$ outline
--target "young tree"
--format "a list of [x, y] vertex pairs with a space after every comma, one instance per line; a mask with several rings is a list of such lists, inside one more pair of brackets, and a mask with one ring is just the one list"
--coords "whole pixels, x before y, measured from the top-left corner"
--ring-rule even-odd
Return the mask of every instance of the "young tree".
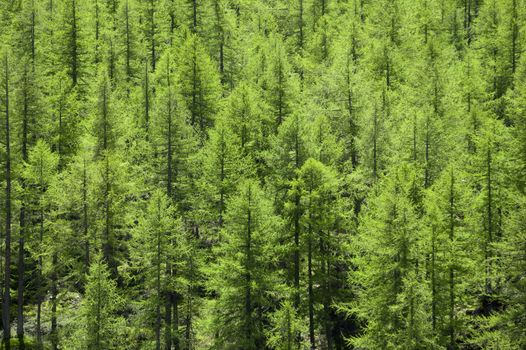
[[[42, 329], [41, 325], [42, 305], [45, 299], [49, 286], [56, 293], [56, 279], [57, 260], [55, 244], [49, 244], [55, 240], [50, 237], [50, 226], [57, 219], [52, 214], [53, 197], [48, 190], [53, 186], [57, 186], [57, 172], [59, 161], [58, 155], [52, 152], [48, 144], [43, 141], [39, 140], [33, 148], [29, 150], [28, 158], [28, 162], [24, 170], [23, 177], [27, 187], [27, 195], [30, 199], [28, 207], [29, 211], [35, 219], [32, 230], [38, 238], [36, 241], [32, 242], [32, 251], [36, 252], [37, 262], [36, 293], [37, 304], [36, 317], [36, 326], [37, 344], [42, 345]], [[51, 265], [50, 274], [48, 275], [45, 266], [47, 264]], [[52, 258], [51, 264], [44, 259], [51, 254]], [[52, 294], [53, 300], [56, 309], [56, 294]], [[56, 323], [52, 325], [52, 330], [56, 332]], [[49, 276], [52, 280], [52, 285], [49, 284]], [[56, 314], [54, 320], [56, 322]]]
[[298, 347], [296, 346], [297, 342], [297, 335], [300, 334], [308, 333], [308, 329], [307, 325], [302, 318], [299, 317], [293, 305], [290, 301], [284, 301], [280, 306], [270, 317], [271, 328], [267, 332], [267, 344], [272, 349], [279, 350], [308, 349], [308, 342], [302, 341]]
[[[333, 251], [333, 239], [331, 235], [335, 219], [335, 213], [330, 209], [334, 207], [335, 196], [338, 186], [335, 173], [329, 168], [310, 157], [300, 169], [297, 186], [301, 192], [301, 202], [303, 213], [301, 221], [304, 232], [304, 246], [306, 246], [307, 262], [307, 297], [309, 328], [309, 340], [311, 348], [316, 348], [315, 329], [315, 307], [319, 300], [323, 306], [323, 314], [319, 317], [324, 331], [328, 349], [332, 349], [332, 331], [329, 322], [329, 308], [331, 304], [330, 279], [332, 258], [329, 252]], [[320, 271], [316, 271], [315, 265], [321, 265]], [[314, 284], [322, 286], [316, 291]]]
[[10, 139], [11, 135], [10, 116], [9, 94], [10, 90], [10, 76], [8, 54], [4, 53], [3, 67], [4, 74], [3, 78], [4, 92], [3, 102], [5, 111], [4, 129], [5, 135], [5, 154], [6, 158], [5, 163], [5, 233], [4, 258], [5, 258], [4, 269], [4, 275], [2, 313], [3, 335], [3, 342], [7, 350], [10, 348], [10, 302], [11, 280], [11, 241], [12, 207], [11, 199], [12, 191], [11, 168], [11, 143]]
[[73, 344], [84, 348], [97, 350], [108, 349], [119, 349], [119, 343], [124, 341], [119, 339], [119, 335], [122, 329], [123, 323], [122, 318], [116, 314], [121, 307], [122, 300], [118, 294], [116, 282], [111, 278], [111, 274], [101, 255], [97, 254], [92, 261], [87, 279], [85, 295], [82, 300], [77, 326], [76, 337]]
[[443, 171], [441, 176], [426, 195], [426, 214], [428, 222], [429, 237], [428, 242], [429, 246], [430, 264], [429, 268], [431, 289], [431, 318], [433, 331], [436, 337], [436, 342], [441, 345], [450, 349], [456, 348], [461, 339], [466, 336], [465, 317], [458, 311], [466, 308], [473, 300], [467, 300], [467, 287], [470, 281], [470, 277], [475, 269], [470, 263], [469, 255], [477, 252], [470, 249], [469, 227], [464, 219], [470, 214], [467, 199], [470, 194], [466, 175], [455, 165], [451, 165]]
[[[137, 267], [145, 280], [145, 287], [141, 294], [145, 296], [145, 301], [154, 321], [152, 327], [153, 338], [156, 349], [161, 349], [162, 333], [162, 308], [166, 306], [168, 312], [172, 313], [170, 300], [173, 284], [172, 278], [175, 278], [167, 267], [176, 259], [174, 244], [183, 244], [179, 239], [178, 231], [181, 231], [180, 223], [175, 219], [174, 207], [170, 204], [169, 198], [161, 190], [156, 190], [149, 200], [144, 217], [139, 219], [139, 224], [134, 234], [134, 239], [132, 256], [137, 260]], [[166, 342], [165, 347], [170, 348], [172, 343], [171, 334], [171, 325], [166, 324], [165, 338]], [[148, 266], [143, 265], [148, 261]]]
[[250, 158], [242, 156], [240, 145], [240, 141], [237, 137], [229, 128], [223, 120], [219, 120], [214, 127], [209, 133], [209, 139], [206, 145], [201, 149], [200, 158], [200, 164], [203, 174], [199, 182], [200, 191], [203, 198], [203, 211], [209, 213], [210, 217], [203, 219], [213, 231], [220, 230], [223, 225], [228, 197], [236, 191], [236, 182], [244, 175], [249, 175], [251, 171], [251, 164]]
[[291, 191], [293, 182], [298, 178], [298, 171], [306, 160], [308, 156], [307, 130], [303, 115], [297, 113], [286, 119], [280, 127], [275, 139], [272, 140], [273, 144], [269, 156], [269, 164], [272, 164], [271, 173], [268, 178], [273, 187], [275, 204], [278, 211], [284, 211], [286, 222], [286, 229], [290, 234], [293, 241], [293, 248], [292, 261], [287, 262], [291, 270], [290, 282], [294, 287], [294, 306], [299, 309], [300, 299], [300, 244], [301, 228], [300, 219], [302, 214], [301, 201], [301, 193], [298, 191]]
[[200, 132], [202, 137], [206, 137], [206, 130], [213, 125], [218, 106], [218, 101], [221, 93], [220, 86], [219, 77], [200, 39], [197, 35], [188, 33], [184, 36], [184, 41], [177, 58], [177, 67], [179, 67], [177, 80], [180, 85], [181, 93], [190, 112], [190, 123], [194, 128]]
[[367, 322], [363, 334], [351, 340], [353, 345], [361, 347], [382, 348], [391, 347], [413, 349], [432, 346], [431, 327], [427, 313], [429, 302], [429, 295], [423, 283], [425, 274], [423, 270], [417, 268], [423, 261], [420, 251], [422, 240], [420, 236], [414, 208], [411, 201], [412, 177], [415, 176], [407, 164], [402, 164], [394, 169], [382, 179], [376, 192], [369, 195], [367, 211], [362, 211], [362, 220], [354, 246], [357, 253], [353, 260], [357, 270], [351, 277], [351, 282], [357, 285], [357, 300], [351, 304], [351, 310], [360, 318]]
[[265, 197], [264, 193], [256, 182], [251, 180], [246, 180], [239, 186], [237, 195], [232, 198], [225, 217], [225, 226], [222, 234], [223, 240], [216, 250], [218, 258], [210, 272], [209, 289], [219, 295], [215, 304], [216, 342], [218, 347], [231, 347], [247, 349], [259, 349], [265, 347], [263, 310], [271, 306], [270, 293], [274, 289], [275, 277], [272, 267], [275, 262], [273, 251], [277, 237], [276, 233], [279, 228], [279, 220], [273, 215], [271, 204]]

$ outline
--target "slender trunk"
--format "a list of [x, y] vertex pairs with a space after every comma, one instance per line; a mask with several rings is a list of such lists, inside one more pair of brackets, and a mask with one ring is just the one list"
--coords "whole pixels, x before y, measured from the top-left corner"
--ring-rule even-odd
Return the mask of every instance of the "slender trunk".
[[[294, 212], [294, 296], [295, 294], [294, 303], [295, 311], [299, 310], [300, 302], [300, 248], [299, 243], [301, 226], [300, 228], [300, 194], [296, 192], [294, 199], [294, 205], [295, 203]], [[296, 130], [295, 137], [295, 169], [299, 169], [300, 165], [299, 144], [299, 130]]]
[[171, 0], [170, 9], [170, 45], [174, 44], [173, 43], [173, 36], [175, 29], [176, 26], [175, 23], [174, 0]]
[[113, 47], [113, 41], [110, 37], [110, 39], [108, 39], [109, 43], [109, 56], [108, 61], [109, 59], [108, 65], [109, 74], [108, 72], [110, 82], [113, 82], [115, 73], [115, 55]]
[[77, 31], [76, 7], [76, 0], [72, 0], [72, 24], [70, 42], [70, 47], [71, 53], [70, 51], [71, 58], [70, 56], [71, 64], [71, 73], [72, 85], [75, 86], [77, 85], [78, 77], [78, 67], [79, 63], [78, 60]]
[[35, 56], [36, 58], [35, 51], [35, 27], [36, 25], [35, 20], [36, 14], [34, 0], [32, 0], [31, 7], [32, 5], [31, 18], [31, 59], [32, 69], [34, 73], [35, 67]]
[[[165, 350], [171, 350], [172, 346], [172, 304], [173, 300], [171, 291], [166, 291], [165, 296], [165, 337], [164, 335], [165, 341]], [[167, 260], [166, 275], [167, 278], [171, 278], [171, 265]], [[160, 328], [160, 323], [159, 326]]]
[[390, 58], [386, 48], [385, 50], [386, 69], [385, 78], [386, 76], [386, 85], [388, 89], [391, 87], [391, 73]]
[[4, 292], [2, 312], [3, 328], [3, 341], [7, 350], [10, 349], [10, 300], [11, 278], [11, 159], [10, 142], [9, 97], [9, 80], [8, 59], [6, 54], [4, 62], [5, 68], [5, 146], [6, 153], [5, 170], [5, 179], [6, 183], [5, 194], [5, 209], [6, 213], [5, 226], [5, 239]]
[[[179, 297], [177, 293], [172, 293], [171, 298], [172, 296], [173, 316], [173, 332], [174, 336], [173, 338], [173, 342], [175, 349], [176, 350], [180, 350], [179, 333], [179, 314], [178, 305]], [[175, 271], [174, 274], [175, 276]]]
[[170, 63], [168, 57], [167, 64], [167, 81], [168, 89], [167, 112], [167, 167], [167, 194], [170, 199], [173, 199], [173, 188], [172, 167], [172, 160], [173, 156], [172, 143], [172, 107], [173, 109], [172, 100], [171, 78], [170, 73]]
[[[37, 297], [38, 301], [37, 310], [37, 344], [39, 349], [43, 349], [41, 320], [42, 318], [42, 304], [44, 301], [44, 271], [42, 253], [38, 254], [38, 282]], [[40, 160], [38, 170], [38, 174], [40, 189], [39, 220], [40, 218], [39, 237], [39, 246], [42, 247], [44, 240], [44, 207], [42, 201], [44, 194], [44, 190], [43, 169], [44, 165], [41, 158]]]
[[413, 157], [413, 161], [415, 161], [416, 163], [417, 157], [417, 124], [416, 113], [413, 117]]
[[224, 54], [224, 36], [222, 24], [221, 11], [220, 5], [219, 1], [215, 1], [214, 4], [214, 9], [217, 25], [217, 30], [219, 38], [219, 66], [221, 77], [222, 82], [224, 82]]
[[[193, 295], [192, 297], [193, 292], [192, 283], [194, 283], [193, 278], [194, 280], [194, 274], [193, 257], [190, 255], [189, 262], [190, 277], [187, 292], [187, 305], [186, 315], [185, 336], [186, 350], [192, 350], [192, 325], [193, 319], [192, 315], [193, 309]], [[198, 235], [197, 228], [196, 229], [196, 236]]]
[[114, 263], [115, 260], [113, 256], [113, 241], [111, 223], [111, 206], [110, 191], [111, 183], [110, 185], [109, 162], [108, 155], [106, 155], [104, 161], [105, 161], [104, 186], [104, 194], [103, 192], [104, 200], [103, 206], [104, 224], [104, 234], [103, 251], [104, 259], [108, 265], [112, 274], [113, 279], [117, 277], [117, 271], [116, 267]]
[[293, 341], [292, 322], [291, 317], [290, 310], [291, 309], [287, 308], [286, 319], [287, 343], [286, 350], [291, 350], [294, 348], [292, 347]]
[[83, 181], [82, 194], [83, 200], [82, 198], [83, 206], [83, 231], [85, 243], [85, 262], [84, 260], [85, 268], [85, 273], [89, 272], [90, 258], [90, 246], [89, 233], [88, 214], [88, 210], [87, 187], [87, 169], [86, 158], [83, 161]]
[[192, 27], [194, 32], [198, 31], [197, 30], [197, 0], [193, 0], [192, 3], [192, 10], [193, 18], [192, 16], [193, 22], [193, 27]]
[[491, 165], [492, 159], [490, 146], [488, 143], [487, 154], [487, 172], [486, 176], [487, 184], [487, 225], [488, 223], [485, 253], [486, 263], [486, 293], [489, 295], [491, 292], [491, 264], [490, 260], [491, 256], [491, 245], [493, 241], [493, 234], [492, 199], [492, 192]]
[[97, 271], [98, 276], [97, 281], [97, 297], [95, 315], [95, 349], [99, 350], [103, 349], [101, 347], [101, 339], [100, 328], [102, 316], [101, 314], [102, 300], [101, 279], [102, 275], [101, 277], [100, 265]]
[[[454, 312], [455, 306], [455, 292], [454, 265], [450, 262], [449, 271], [449, 339], [450, 337], [449, 349], [451, 350], [455, 349], [455, 316]], [[453, 171], [451, 172], [450, 187], [450, 192], [449, 225], [450, 227], [449, 238], [451, 246], [454, 244], [455, 224], [455, 219], [454, 214], [455, 210], [454, 191], [455, 180]], [[453, 250], [451, 253], [454, 254]], [[455, 256], [453, 254], [452, 258]]]
[[[159, 228], [156, 228], [157, 232], [157, 236], [156, 238], [157, 242], [156, 247], [156, 258], [155, 262], [156, 268], [156, 292], [157, 296], [156, 305], [156, 317], [155, 328], [156, 346], [156, 350], [160, 350], [161, 346], [161, 298], [162, 300], [161, 282], [161, 232]], [[157, 203], [157, 221], [160, 222], [161, 221], [160, 198]]]
[[251, 281], [252, 261], [252, 246], [251, 248], [252, 240], [251, 233], [252, 227], [251, 208], [252, 202], [251, 204], [252, 198], [251, 189], [249, 186], [248, 191], [248, 198], [247, 221], [247, 233], [245, 249], [245, 259], [246, 257], [245, 272], [246, 283], [245, 292], [245, 315], [246, 337], [247, 344], [249, 349], [255, 349], [255, 344], [252, 333], [253, 322], [252, 315], [252, 302], [251, 287], [252, 279]]
[[303, 29], [304, 25], [303, 20], [303, 14], [304, 10], [303, 5], [303, 0], [299, 0], [299, 12], [298, 17], [299, 37], [299, 46], [300, 50], [302, 50], [304, 45], [304, 34]]
[[221, 34], [221, 38], [219, 50], [219, 54], [220, 72], [223, 82], [224, 82], [224, 41], [223, 34]]
[[311, 349], [315, 349], [316, 347], [315, 343], [314, 326], [314, 298], [313, 287], [312, 264], [312, 229], [310, 223], [309, 226], [308, 249], [308, 298], [309, 326], [309, 338]]
[[294, 305], [297, 311], [300, 305], [300, 256], [299, 252], [300, 222], [299, 205], [300, 207], [300, 198], [299, 194], [296, 194], [294, 199], [295, 203], [294, 222], [294, 296], [295, 294]]
[[95, 0], [95, 63], [98, 64], [100, 60], [99, 49], [99, 42], [100, 30], [99, 9], [98, 0]]
[[425, 147], [425, 169], [424, 186], [425, 188], [429, 187], [430, 183], [430, 178], [429, 180], [430, 175], [429, 166], [430, 168], [429, 162], [430, 162], [429, 158], [430, 136], [430, 120], [429, 116], [427, 116], [426, 121], [426, 126]]
[[[20, 348], [23, 349], [24, 347], [24, 315], [23, 311], [24, 299], [24, 294], [25, 280], [24, 276], [25, 272], [25, 256], [24, 249], [26, 224], [25, 215], [25, 206], [23, 203], [20, 209], [20, 229], [18, 263], [18, 280], [17, 303], [17, 336], [19, 340]], [[26, 186], [22, 183], [22, 189]]]
[[309, 220], [308, 227], [307, 250], [307, 259], [308, 281], [308, 303], [309, 325], [309, 334], [310, 348], [315, 350], [316, 346], [315, 344], [314, 323], [314, 304], [313, 281], [312, 261], [313, 249], [312, 245], [313, 243], [313, 231], [312, 224], [314, 220], [313, 214], [312, 195], [312, 186], [309, 190]]
[[150, 28], [151, 34], [150, 32], [151, 38], [150, 37], [151, 43], [151, 57], [152, 71], [155, 71], [156, 65], [156, 52], [155, 31], [155, 3], [154, 5], [155, 0], [150, 0]]
[[354, 137], [356, 136], [356, 124], [354, 120], [354, 111], [353, 96], [353, 92], [351, 86], [351, 74], [349, 66], [349, 61], [347, 67], [347, 84], [348, 88], [347, 93], [347, 100], [349, 119], [349, 131], [350, 145], [351, 163], [353, 170], [357, 165], [357, 154], [356, 154]]
[[219, 214], [219, 228], [222, 228], [223, 224], [224, 201], [225, 191], [224, 192], [225, 171], [226, 143], [224, 136], [224, 131], [221, 131], [221, 139], [220, 168], [220, 191]]
[[197, 45], [194, 41], [193, 45], [192, 68], [192, 92], [191, 115], [191, 122], [192, 126], [194, 126], [196, 122], [197, 114], [197, 64], [196, 45]]
[[514, 74], [516, 70], [517, 50], [517, 41], [519, 34], [518, 22], [517, 13], [517, 7], [516, 0], [512, 0], [512, 24], [511, 22], [512, 30], [512, 41], [511, 60], [512, 74]]
[[[25, 279], [25, 250], [26, 221], [26, 200], [25, 193], [26, 184], [23, 178], [21, 185], [23, 193], [21, 203], [20, 214], [19, 218], [20, 226], [18, 257], [18, 280], [17, 303], [17, 335], [21, 348], [24, 348], [24, 316], [23, 312]], [[22, 158], [24, 162], [28, 162], [28, 154], [27, 150], [28, 144], [28, 110], [29, 106], [28, 99], [28, 86], [27, 67], [25, 67], [24, 74], [23, 110], [22, 131]]]
[[150, 115], [149, 117], [150, 111], [150, 93], [149, 88], [150, 90], [149, 83], [149, 82], [148, 59], [147, 61], [146, 59], [145, 66], [145, 75], [144, 96], [145, 109], [144, 112], [144, 126], [146, 134], [146, 139], [148, 142], [149, 138], [149, 129]]
[[58, 277], [57, 269], [58, 267], [58, 257], [57, 252], [53, 252], [52, 260], [53, 272], [51, 278], [52, 285], [51, 286], [51, 306], [52, 304], [51, 313], [51, 331], [50, 333], [51, 337], [52, 349], [57, 350], [58, 348], [57, 318], [57, 305], [58, 285], [57, 287]]
[[126, 72], [127, 79], [128, 81], [131, 77], [131, 49], [130, 36], [129, 15], [129, 7], [128, 0], [127, 0], [125, 4], [125, 25], [126, 47]]
[[330, 265], [329, 256], [327, 253], [331, 250], [326, 248], [330, 239], [330, 231], [327, 231], [327, 236], [325, 240], [323, 238], [323, 232], [321, 232], [320, 237], [320, 248], [322, 260], [321, 263], [324, 286], [323, 306], [324, 312], [324, 320], [325, 332], [327, 344], [327, 350], [332, 350], [333, 346], [332, 341], [332, 333], [330, 309], [331, 301], [330, 271]]
[[283, 86], [283, 70], [281, 58], [280, 56], [278, 63], [278, 117], [277, 126], [279, 127], [283, 121], [284, 117], [284, 98], [285, 92]]
[[375, 105], [373, 119], [373, 178], [376, 179], [377, 177], [377, 162], [378, 164], [377, 155], [378, 152], [377, 147], [377, 140], [378, 128], [377, 107], [375, 103]]
[[[44, 298], [44, 286], [43, 265], [43, 261], [42, 254], [39, 254], [38, 261], [38, 271], [37, 314], [37, 345], [39, 349], [43, 348], [42, 334], [41, 321], [41, 317], [42, 305]], [[39, 244], [41, 248], [43, 244], [44, 228], [44, 209], [41, 202], [39, 210], [39, 218], [40, 222], [39, 231]], [[40, 196], [42, 197], [44, 191], [42, 183], [42, 164], [40, 164], [39, 174], [40, 182]]]
[[[172, 98], [170, 68], [170, 60], [168, 56], [167, 65], [167, 83], [168, 87], [167, 116], [168, 116], [167, 145], [167, 195], [171, 201], [173, 199], [172, 170], [172, 107]], [[165, 294], [165, 350], [171, 350], [172, 342], [172, 313], [173, 291], [167, 290]], [[173, 274], [171, 262], [171, 258], [166, 259], [166, 278], [173, 278]]]
[[431, 266], [432, 300], [432, 328], [434, 332], [436, 329], [436, 314], [437, 298], [436, 265], [436, 231], [434, 225], [432, 228], [432, 237]]

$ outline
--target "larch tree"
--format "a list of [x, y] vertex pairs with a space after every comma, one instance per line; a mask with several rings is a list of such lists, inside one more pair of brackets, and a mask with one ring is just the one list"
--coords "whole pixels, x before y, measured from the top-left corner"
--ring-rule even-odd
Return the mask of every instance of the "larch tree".
[[[332, 332], [329, 315], [329, 309], [332, 303], [330, 289], [330, 271], [332, 267], [332, 258], [331, 254], [333, 243], [332, 232], [335, 216], [331, 210], [334, 206], [335, 197], [338, 187], [335, 173], [319, 161], [309, 158], [300, 169], [297, 186], [301, 194], [301, 199], [303, 210], [301, 221], [304, 232], [302, 247], [302, 251], [306, 252], [307, 270], [307, 295], [306, 300], [309, 325], [309, 342], [311, 348], [316, 348], [316, 334], [317, 330], [316, 323], [322, 325], [320, 332], [324, 334], [327, 349], [332, 349]], [[314, 315], [318, 304], [322, 305], [323, 311], [318, 315]], [[321, 320], [315, 323], [315, 317]], [[320, 286], [315, 289], [315, 285]], [[316, 266], [320, 266], [317, 270]]]
[[418, 231], [415, 210], [411, 201], [412, 176], [414, 176], [407, 164], [403, 164], [382, 179], [374, 197], [369, 199], [367, 210], [361, 213], [363, 221], [359, 228], [359, 233], [353, 245], [358, 252], [353, 260], [359, 272], [355, 272], [350, 279], [357, 284], [357, 300], [351, 303], [351, 311], [359, 317], [368, 320], [364, 333], [352, 339], [352, 343], [356, 346], [376, 348], [399, 347], [414, 349], [432, 346], [431, 325], [425, 321], [428, 317], [429, 294], [422, 284], [425, 274], [423, 270], [417, 268], [423, 261], [418, 248], [422, 243], [422, 238], [414, 233]]
[[466, 200], [470, 194], [466, 174], [461, 172], [458, 166], [454, 164], [448, 167], [426, 195], [426, 218], [428, 222], [428, 268], [430, 277], [431, 299], [431, 318], [433, 331], [438, 344], [451, 349], [456, 348], [460, 338], [466, 336], [465, 316], [458, 310], [465, 308], [474, 302], [466, 297], [466, 291], [470, 284], [470, 277], [475, 269], [470, 263], [469, 255], [477, 252], [470, 249], [471, 241], [468, 224], [464, 218], [469, 214], [470, 207]]
[[221, 347], [237, 347], [245, 349], [258, 349], [265, 346], [263, 310], [269, 307], [271, 302], [269, 292], [273, 289], [274, 278], [273, 274], [269, 274], [275, 261], [272, 255], [274, 243], [277, 238], [276, 231], [279, 227], [279, 222], [273, 214], [271, 202], [266, 199], [257, 182], [249, 179], [240, 184], [237, 195], [231, 199], [225, 219], [225, 226], [222, 232], [223, 239], [216, 252], [218, 258], [214, 269], [210, 271], [211, 282], [210, 287], [220, 295], [213, 307], [218, 311], [215, 315], [216, 331], [220, 334], [216, 339], [217, 345]]
[[[142, 293], [145, 299], [146, 307], [153, 317], [151, 339], [156, 349], [160, 349], [163, 341], [163, 328], [165, 329], [164, 336], [166, 343], [164, 347], [171, 347], [171, 325], [163, 324], [163, 308], [167, 307], [167, 312], [172, 312], [172, 305], [169, 301], [174, 276], [167, 267], [175, 258], [173, 243], [179, 244], [177, 237], [181, 227], [180, 223], [176, 220], [174, 208], [170, 203], [169, 197], [161, 191], [156, 190], [148, 201], [145, 215], [140, 220], [134, 235], [133, 251], [132, 255], [137, 262], [136, 268], [142, 270], [144, 278], [148, 280]], [[151, 262], [147, 267], [140, 264], [145, 259]]]
[[[59, 161], [57, 154], [53, 153], [48, 145], [42, 141], [38, 141], [34, 147], [29, 150], [28, 161], [23, 173], [26, 186], [27, 195], [32, 199], [29, 202], [28, 208], [32, 218], [31, 232], [38, 238], [32, 242], [31, 249], [37, 260], [36, 287], [36, 298], [37, 302], [36, 319], [36, 330], [37, 344], [42, 344], [42, 307], [47, 295], [47, 290], [56, 288], [54, 275], [51, 282], [54, 286], [50, 284], [49, 278], [51, 274], [55, 274], [57, 268], [56, 263], [55, 244], [45, 244], [55, 241], [49, 224], [53, 222], [53, 197], [49, 191], [50, 187], [56, 186], [58, 165]], [[52, 261], [47, 261], [50, 255], [52, 255]], [[45, 248], [49, 246], [50, 252]]]
[[213, 125], [220, 95], [220, 83], [218, 74], [208, 54], [204, 49], [201, 39], [196, 35], [191, 33], [187, 33], [184, 38], [183, 44], [178, 53], [177, 62], [178, 71], [177, 80], [180, 86], [180, 90], [186, 104], [190, 112], [190, 123], [195, 129], [199, 131], [202, 137], [206, 137], [206, 130]]

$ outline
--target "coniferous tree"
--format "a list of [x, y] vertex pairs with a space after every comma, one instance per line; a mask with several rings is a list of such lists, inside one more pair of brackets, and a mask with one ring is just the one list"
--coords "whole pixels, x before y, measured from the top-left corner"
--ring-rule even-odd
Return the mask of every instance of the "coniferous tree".
[[[53, 186], [57, 186], [57, 168], [60, 160], [56, 154], [51, 152], [49, 145], [42, 141], [38, 141], [34, 147], [29, 150], [27, 167], [24, 170], [24, 181], [27, 186], [28, 197], [32, 199], [29, 202], [28, 208], [34, 223], [31, 228], [31, 230], [37, 238], [33, 243], [31, 249], [34, 253], [37, 260], [37, 271], [35, 279], [36, 297], [37, 306], [36, 315], [36, 334], [38, 346], [42, 346], [42, 310], [43, 304], [47, 296], [47, 290], [56, 288], [54, 275], [52, 279], [50, 277], [56, 273], [57, 265], [55, 244], [48, 244], [51, 242], [56, 242], [52, 236], [54, 231], [50, 228], [55, 219], [52, 214], [53, 206], [53, 196], [49, 190]], [[48, 261], [51, 254], [51, 261]], [[52, 280], [52, 285], [48, 282]]]
[[429, 296], [422, 283], [424, 279], [424, 272], [416, 267], [423, 263], [418, 248], [422, 243], [421, 238], [414, 232], [418, 232], [414, 206], [411, 201], [411, 172], [407, 165], [403, 164], [380, 183], [375, 197], [369, 204], [366, 212], [362, 212], [363, 220], [355, 243], [360, 254], [356, 254], [355, 263], [360, 272], [353, 275], [359, 287], [356, 302], [351, 310], [368, 321], [363, 335], [353, 338], [352, 342], [357, 346], [377, 348], [384, 348], [389, 346], [411, 348], [411, 349], [432, 347], [431, 326], [426, 320], [429, 301]]
[[274, 274], [270, 274], [274, 261], [272, 254], [274, 243], [277, 238], [275, 234], [279, 224], [272, 212], [271, 204], [265, 197], [257, 182], [248, 180], [239, 185], [238, 193], [231, 201], [225, 217], [225, 226], [222, 234], [223, 238], [217, 250], [218, 259], [214, 269], [210, 273], [210, 286], [220, 295], [214, 306], [216, 312], [215, 321], [219, 335], [216, 341], [220, 347], [238, 347], [246, 349], [257, 349], [265, 346], [263, 310], [271, 306], [270, 294], [275, 282]]
[[179, 67], [178, 81], [180, 85], [181, 93], [190, 112], [190, 124], [204, 136], [207, 129], [213, 125], [215, 114], [217, 111], [220, 92], [219, 78], [208, 55], [204, 49], [200, 38], [194, 34], [187, 33], [177, 59], [177, 65]]
[[111, 279], [111, 274], [107, 266], [103, 261], [102, 257], [99, 253], [93, 259], [87, 279], [85, 296], [82, 302], [77, 324], [76, 339], [73, 339], [73, 346], [85, 347], [89, 349], [110, 349], [121, 348], [117, 345], [124, 340], [119, 340], [119, 328], [122, 324], [122, 319], [115, 313], [119, 310], [120, 302], [115, 281]]

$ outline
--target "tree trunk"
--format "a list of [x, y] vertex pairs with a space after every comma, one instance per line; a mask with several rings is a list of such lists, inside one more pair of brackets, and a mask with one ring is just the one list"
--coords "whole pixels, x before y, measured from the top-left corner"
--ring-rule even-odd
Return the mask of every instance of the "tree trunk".
[[155, 71], [156, 67], [156, 53], [155, 32], [155, 8], [154, 1], [156, 0], [150, 0], [150, 23], [151, 39], [150, 37], [151, 43], [151, 57], [152, 71]]
[[10, 349], [10, 300], [11, 278], [11, 162], [10, 139], [9, 100], [9, 80], [8, 59], [6, 54], [4, 62], [5, 67], [5, 148], [6, 152], [5, 173], [6, 188], [5, 189], [5, 209], [6, 213], [5, 226], [5, 250], [4, 293], [2, 309], [3, 331], [3, 339], [6, 350]]
[[197, 0], [193, 0], [192, 3], [193, 24], [193, 28], [192, 26], [194, 32], [198, 31], [197, 30]]
[[431, 263], [431, 276], [432, 308], [431, 312], [432, 316], [432, 328], [434, 332], [436, 329], [436, 310], [437, 302], [436, 269], [436, 231], [433, 225], [432, 230]]
[[[26, 202], [25, 193], [23, 193], [21, 203], [19, 220], [20, 224], [19, 244], [18, 253], [18, 280], [17, 303], [17, 335], [21, 348], [24, 349], [24, 316], [23, 312], [25, 280], [25, 250], [26, 221]], [[24, 69], [24, 78], [23, 85], [24, 90], [23, 95], [23, 109], [22, 132], [22, 158], [24, 162], [28, 162], [28, 154], [27, 150], [28, 144], [28, 110], [29, 106], [27, 93], [28, 95], [27, 66]], [[26, 185], [24, 180], [22, 179], [21, 187], [23, 192], [25, 191]]]
[[127, 0], [125, 4], [125, 25], [126, 47], [126, 56], [125, 60], [126, 64], [126, 74], [127, 80], [128, 82], [131, 77], [131, 51], [130, 36], [129, 15], [129, 5], [128, 0]]
[[[173, 199], [172, 170], [172, 97], [170, 73], [170, 61], [168, 56], [167, 65], [167, 75], [168, 95], [167, 112], [168, 120], [167, 143], [167, 195], [170, 201]], [[172, 342], [172, 312], [173, 292], [170, 290], [166, 290], [165, 297], [165, 350], [171, 350]], [[171, 259], [169, 256], [166, 262], [166, 278], [173, 279], [172, 272]]]
[[89, 269], [90, 261], [90, 243], [89, 234], [88, 213], [87, 190], [87, 168], [86, 159], [83, 159], [83, 185], [82, 189], [83, 205], [83, 231], [85, 243], [85, 273], [88, 273]]
[[50, 332], [51, 337], [52, 349], [57, 350], [58, 348], [58, 344], [57, 321], [57, 302], [58, 288], [57, 284], [58, 280], [58, 275], [57, 271], [58, 267], [58, 258], [57, 251], [53, 253], [52, 261], [53, 271], [51, 280], [52, 284], [51, 289], [51, 303], [52, 307], [51, 314], [51, 334]]
[[[161, 233], [159, 228], [156, 228], [157, 232], [157, 247], [155, 265], [156, 263], [156, 292], [157, 296], [156, 305], [156, 317], [155, 328], [156, 346], [156, 350], [160, 350], [161, 340], [161, 302], [163, 294], [161, 290]], [[158, 202], [158, 217], [157, 219], [159, 223], [161, 219], [160, 206], [160, 202]]]
[[378, 128], [377, 107], [375, 102], [375, 105], [373, 119], [373, 177], [376, 181], [377, 175], [377, 162], [378, 164], [377, 155], [377, 140]]
[[150, 111], [150, 100], [149, 83], [149, 79], [148, 62], [146, 59], [145, 66], [145, 77], [144, 96], [145, 108], [144, 113], [145, 111], [144, 118], [144, 126], [146, 134], [146, 141], [150, 140], [149, 139], [149, 129], [150, 115], [149, 117]]
[[247, 233], [245, 249], [245, 255], [246, 261], [245, 270], [246, 278], [245, 301], [245, 311], [246, 333], [247, 349], [255, 349], [255, 344], [252, 332], [253, 323], [252, 316], [251, 274], [252, 270], [252, 250], [251, 243], [252, 245], [251, 229], [252, 231], [251, 204], [252, 199], [251, 196], [251, 189], [249, 186], [248, 193], [248, 199], [247, 222]]
[[[450, 340], [449, 349], [451, 350], [455, 349], [455, 316], [454, 312], [455, 306], [455, 292], [454, 267], [450, 262], [449, 271], [449, 326], [449, 336]], [[454, 195], [454, 187], [455, 181], [453, 171], [451, 172], [450, 195], [450, 206], [449, 210], [450, 218], [449, 217], [450, 225], [450, 229], [449, 236], [450, 244], [453, 245], [454, 239], [455, 229], [454, 212], [455, 208]]]
[[308, 247], [308, 298], [309, 326], [309, 338], [311, 349], [315, 349], [316, 347], [315, 343], [314, 326], [314, 298], [313, 287], [312, 264], [312, 229], [309, 224], [309, 227]]
[[72, 0], [72, 26], [70, 36], [71, 34], [70, 41], [70, 47], [71, 73], [70, 73], [72, 81], [72, 85], [75, 86], [77, 85], [78, 77], [78, 49], [77, 40], [76, 5], [76, 0]]

